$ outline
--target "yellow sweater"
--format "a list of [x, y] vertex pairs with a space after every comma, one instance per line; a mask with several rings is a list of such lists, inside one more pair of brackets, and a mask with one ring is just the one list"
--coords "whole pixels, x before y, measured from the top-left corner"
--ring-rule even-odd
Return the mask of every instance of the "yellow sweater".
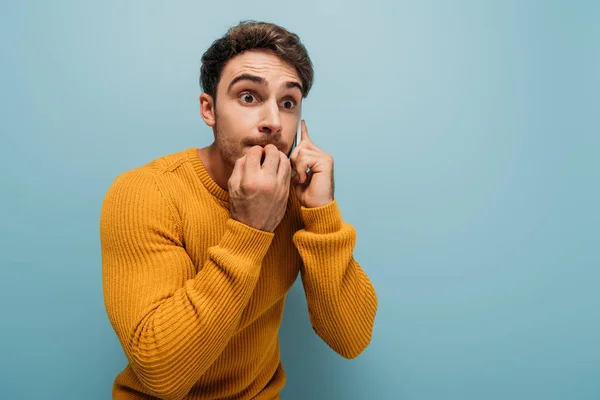
[[347, 358], [357, 357], [370, 342], [377, 306], [377, 297], [371, 282], [353, 257], [356, 235], [355, 228], [343, 221], [336, 201], [324, 206], [310, 209], [301, 207], [291, 189], [285, 217], [274, 233], [258, 230], [232, 219], [229, 214], [228, 193], [216, 184], [203, 165], [194, 148], [159, 159], [120, 175], [109, 189], [103, 204], [100, 221], [103, 287], [107, 314], [129, 361], [127, 367], [116, 377], [113, 388], [113, 399], [278, 399], [285, 382], [285, 374], [281, 366], [278, 335], [286, 294], [300, 273], [306, 296], [311, 323], [315, 331], [334, 351]]

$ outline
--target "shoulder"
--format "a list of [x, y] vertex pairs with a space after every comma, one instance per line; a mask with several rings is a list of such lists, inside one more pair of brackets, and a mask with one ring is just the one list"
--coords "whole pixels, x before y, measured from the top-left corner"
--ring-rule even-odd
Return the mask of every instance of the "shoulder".
[[115, 178], [108, 189], [102, 204], [101, 216], [102, 220], [109, 220], [113, 221], [126, 215], [149, 218], [153, 215], [162, 214], [169, 214], [177, 221], [176, 213], [169, 195], [171, 188], [177, 186], [177, 174], [171, 173], [188, 161], [189, 148], [188, 150], [166, 155], [155, 159], [145, 164], [122, 173]]
[[119, 175], [114, 179], [107, 192], [107, 198], [116, 193], [123, 193], [127, 192], [134, 193], [139, 192], [147, 194], [154, 192], [164, 190], [163, 186], [175, 183], [176, 175], [172, 173], [188, 162], [191, 149], [186, 150], [159, 157], [138, 167], [131, 169]]

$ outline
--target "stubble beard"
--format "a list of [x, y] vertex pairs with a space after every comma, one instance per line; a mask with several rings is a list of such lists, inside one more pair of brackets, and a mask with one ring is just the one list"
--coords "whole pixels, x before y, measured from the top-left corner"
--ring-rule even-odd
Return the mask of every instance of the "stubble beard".
[[215, 115], [217, 121], [215, 124], [215, 139], [221, 160], [223, 161], [224, 165], [232, 169], [233, 169], [237, 160], [238, 159], [244, 155], [240, 154], [238, 149], [240, 145], [234, 141], [225, 139], [227, 136], [223, 135], [221, 131], [219, 126], [218, 119]]

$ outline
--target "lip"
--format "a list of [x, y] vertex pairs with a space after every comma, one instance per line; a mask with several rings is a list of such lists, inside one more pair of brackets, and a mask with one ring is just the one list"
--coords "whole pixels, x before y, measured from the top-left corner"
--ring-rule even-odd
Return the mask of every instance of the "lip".
[[[271, 144], [273, 143], [256, 143], [254, 144], [249, 144], [248, 147], [250, 147], [257, 146], [257, 145], [262, 147], [263, 148], [270, 144]], [[279, 147], [275, 144], [273, 144], [275, 147]]]

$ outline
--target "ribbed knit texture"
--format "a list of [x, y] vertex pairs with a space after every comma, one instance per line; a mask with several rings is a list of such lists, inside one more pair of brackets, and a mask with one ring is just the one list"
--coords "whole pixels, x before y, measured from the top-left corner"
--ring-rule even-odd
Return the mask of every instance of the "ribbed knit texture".
[[377, 297], [371, 282], [353, 257], [356, 235], [354, 228], [343, 220], [336, 201], [322, 207], [309, 209], [300, 206], [292, 189], [284, 218], [274, 233], [258, 230], [232, 219], [229, 214], [228, 193], [214, 182], [201, 162], [196, 149], [189, 150], [166, 156], [119, 176], [108, 191], [101, 212], [100, 229], [104, 299], [109, 319], [121, 343], [130, 364], [115, 378], [113, 393], [114, 399], [278, 399], [286, 379], [280, 360], [278, 332], [282, 316], [286, 294], [300, 272], [306, 295], [311, 324], [316, 332], [334, 351], [347, 358], [357, 357], [370, 342], [377, 305]]

